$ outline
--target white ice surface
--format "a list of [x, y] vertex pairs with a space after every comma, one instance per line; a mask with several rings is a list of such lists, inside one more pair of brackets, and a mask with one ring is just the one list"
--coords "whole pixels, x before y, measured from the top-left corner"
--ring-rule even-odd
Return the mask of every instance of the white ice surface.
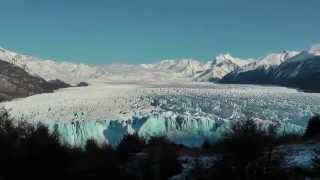
[[298, 132], [302, 131], [308, 119], [315, 113], [320, 112], [320, 95], [300, 92], [292, 89], [277, 87], [239, 85], [221, 85], [205, 83], [145, 83], [141, 84], [133, 83], [105, 83], [84, 87], [70, 88], [58, 90], [54, 93], [36, 95], [0, 104], [8, 109], [14, 118], [18, 120], [26, 120], [30, 122], [42, 122], [49, 125], [52, 129], [57, 128], [66, 142], [75, 145], [83, 145], [87, 139], [93, 138], [101, 143], [105, 142], [116, 145], [126, 133], [137, 133], [141, 136], [148, 139], [152, 136], [166, 136], [175, 142], [192, 146], [201, 145], [205, 139], [218, 139], [232, 121], [250, 117], [266, 121], [270, 121], [278, 123], [282, 130]]

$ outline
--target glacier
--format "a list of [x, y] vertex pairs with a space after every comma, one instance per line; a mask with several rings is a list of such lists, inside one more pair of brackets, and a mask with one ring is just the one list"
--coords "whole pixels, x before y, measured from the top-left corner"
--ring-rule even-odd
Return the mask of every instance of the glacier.
[[50, 130], [54, 130], [60, 134], [62, 142], [75, 146], [83, 146], [88, 139], [95, 139], [100, 145], [105, 143], [116, 146], [126, 134], [137, 134], [146, 140], [155, 136], [164, 136], [176, 143], [194, 147], [202, 145], [205, 140], [216, 141], [227, 131], [232, 122], [248, 118], [252, 118], [267, 125], [272, 123], [279, 127], [279, 133], [302, 133], [309, 118], [320, 111], [320, 94], [300, 92], [296, 90], [282, 87], [243, 85], [227, 85], [191, 82], [189, 83], [107, 83], [85, 87], [74, 87], [59, 90], [53, 93], [41, 94], [2, 103], [0, 105], [6, 108], [17, 121], [24, 120], [36, 124], [40, 122], [48, 126]]

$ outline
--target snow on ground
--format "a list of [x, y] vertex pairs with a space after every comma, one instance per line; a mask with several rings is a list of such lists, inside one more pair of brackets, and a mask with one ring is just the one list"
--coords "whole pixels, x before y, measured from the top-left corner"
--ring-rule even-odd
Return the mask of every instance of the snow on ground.
[[218, 138], [225, 129], [228, 122], [249, 117], [281, 123], [284, 130], [301, 131], [310, 117], [315, 113], [320, 112], [320, 95], [300, 92], [295, 90], [281, 87], [276, 87], [245, 85], [223, 85], [204, 83], [182, 83], [101, 83], [86, 87], [75, 87], [58, 90], [54, 93], [36, 95], [0, 104], [8, 109], [14, 118], [35, 122], [43, 122], [60, 131], [68, 143], [77, 145], [82, 144], [89, 138], [94, 138], [101, 142], [115, 144], [120, 141], [123, 135], [127, 133], [136, 133], [146, 138], [157, 135], [165, 135], [175, 142], [188, 145], [199, 145], [207, 138]]
[[182, 169], [181, 173], [170, 178], [170, 180], [185, 180], [190, 179], [190, 176], [192, 171], [197, 165], [204, 169], [206, 169], [209, 171], [216, 162], [220, 161], [222, 157], [218, 155], [214, 155], [216, 156], [202, 156], [198, 157], [184, 156], [180, 157], [179, 160], [180, 161], [182, 165]]
[[[314, 167], [313, 162], [315, 158], [319, 158], [315, 151], [319, 151], [319, 145], [314, 142], [310, 142], [306, 143], [288, 144], [277, 146], [273, 154], [275, 158], [283, 156], [283, 160], [281, 164], [283, 170], [288, 169], [303, 168], [301, 169], [310, 170]], [[222, 156], [218, 154], [214, 154], [216, 155], [195, 157], [189, 156], [181, 156], [179, 159], [182, 165], [182, 169], [181, 173], [170, 178], [172, 180], [185, 180], [190, 179], [191, 174], [193, 169], [200, 167], [209, 171], [214, 167], [216, 163], [222, 160]]]
[[303, 143], [299, 144], [299, 143], [296, 144], [282, 145], [277, 148], [279, 154], [283, 153], [285, 156], [285, 166], [288, 168], [293, 168], [298, 167], [307, 169], [311, 169], [314, 168], [313, 165], [313, 159], [317, 157], [318, 156], [315, 152], [315, 151], [319, 151], [319, 146], [318, 144], [313, 142], [308, 142], [310, 143]]

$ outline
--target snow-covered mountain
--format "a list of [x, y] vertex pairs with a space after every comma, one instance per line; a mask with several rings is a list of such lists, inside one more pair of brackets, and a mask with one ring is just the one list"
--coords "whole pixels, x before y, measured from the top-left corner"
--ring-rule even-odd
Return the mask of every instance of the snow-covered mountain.
[[20, 54], [1, 48], [0, 49], [0, 60], [6, 61], [22, 68], [33, 75], [41, 77], [46, 80], [50, 80], [59, 79], [71, 84], [76, 84], [82, 81], [91, 83], [102, 82], [164, 82], [171, 81], [175, 82], [190, 81], [233, 83], [260, 84], [270, 84], [290, 86], [294, 86], [307, 77], [311, 80], [317, 79], [318, 67], [318, 59], [320, 55], [320, 45], [316, 45], [308, 50], [302, 52], [290, 51], [285, 51], [278, 53], [272, 53], [257, 59], [241, 59], [232, 57], [230, 54], [223, 54], [218, 56], [211, 61], [205, 62], [192, 59], [185, 59], [165, 60], [152, 64], [139, 64], [135, 65], [121, 64], [97, 65], [97, 66], [64, 62], [59, 62], [51, 60], [45, 60], [35, 57]]
[[18, 66], [24, 69], [32, 75], [39, 76], [47, 80], [59, 79], [72, 84], [76, 84], [82, 81], [94, 82], [99, 81], [166, 81], [171, 80], [190, 81], [194, 75], [203, 70], [204, 64], [200, 61], [190, 59], [174, 60], [165, 60], [158, 63], [152, 64], [129, 65], [127, 64], [116, 64], [93, 66], [82, 64], [77, 64], [65, 62], [59, 62], [51, 60], [46, 60], [31, 56], [23, 55], [1, 48], [0, 49], [0, 59], [2, 60]]
[[0, 48], [0, 60], [6, 61], [22, 68], [26, 71], [33, 75], [42, 77], [46, 80], [52, 80], [59, 79], [69, 83], [77, 83], [81, 81], [84, 81], [88, 79], [93, 79], [99, 77], [103, 72], [99, 71], [97, 67], [90, 66], [82, 64], [76, 64], [64, 62], [58, 62], [51, 60], [45, 60], [35, 57], [26, 55], [22, 55], [2, 48]]
[[0, 59], [18, 66], [24, 69], [28, 72], [34, 75], [39, 76], [47, 80], [59, 79], [69, 83], [74, 84], [84, 81], [94, 82], [101, 81], [166, 81], [170, 80], [187, 81], [208, 81], [214, 79], [220, 79], [228, 73], [248, 63], [248, 61], [234, 58], [228, 54], [218, 56], [212, 61], [205, 63], [201, 61], [192, 59], [169, 59], [158, 62], [160, 63], [148, 64], [129, 65], [127, 64], [111, 64], [107, 65], [91, 66], [83, 64], [77, 64], [65, 62], [59, 62], [51, 60], [46, 60], [31, 56], [23, 55], [1, 48], [0, 49]]
[[49, 82], [39, 77], [33, 76], [31, 75], [23, 69], [10, 63], [0, 60], [0, 102], [10, 100], [15, 98], [19, 98], [41, 93], [53, 92], [55, 90], [60, 88], [69, 87], [69, 85], [62, 82], [58, 80], [49, 81]]
[[201, 72], [205, 69], [205, 64], [197, 60], [189, 59], [184, 59], [180, 60], [165, 60], [161, 61], [158, 63], [149, 65], [148, 68], [160, 70], [170, 70], [179, 74], [181, 74], [187, 77], [193, 77], [197, 74]]
[[236, 72], [243, 72], [252, 70], [257, 69], [264, 69], [267, 71], [274, 67], [278, 66], [285, 61], [299, 54], [299, 52], [293, 51], [284, 51], [280, 53], [272, 53], [265, 56], [244, 66]]
[[302, 52], [296, 56], [290, 59], [283, 63], [272, 73], [272, 77], [274, 81], [281, 85], [295, 87], [300, 88], [305, 90], [309, 90], [320, 91], [320, 83], [319, 85], [320, 79], [320, 45], [316, 45], [307, 50]]
[[232, 57], [230, 54], [222, 54], [218, 56], [212, 61], [209, 61], [204, 67], [205, 70], [201, 73], [197, 74], [194, 78], [195, 81], [207, 82], [210, 81], [217, 81], [221, 79], [226, 75], [229, 73], [241, 68], [242, 67], [248, 64], [254, 60], [244, 60]]
[[308, 50], [300, 52], [284, 52], [282, 53], [269, 55], [262, 59], [229, 74], [224, 77], [221, 81], [223, 83], [258, 84], [269, 84], [286, 86], [299, 88], [307, 90], [319, 90], [320, 88], [319, 82], [320, 78], [320, 45], [315, 45]]
[[311, 58], [318, 56], [320, 56], [320, 44], [315, 44], [317, 45], [314, 45], [310, 48], [307, 50], [300, 52], [302, 53], [297, 53], [295, 57], [291, 58], [290, 61], [287, 62], [289, 63], [301, 61], [304, 61]]
[[268, 81], [270, 72], [279, 66], [279, 65], [292, 57], [296, 56], [299, 52], [291, 51], [284, 51], [280, 53], [273, 53], [265, 56], [255, 61], [253, 61], [242, 67], [230, 73], [222, 78], [221, 82], [226, 83], [246, 83], [250, 84], [251, 83], [256, 84], [263, 83]]

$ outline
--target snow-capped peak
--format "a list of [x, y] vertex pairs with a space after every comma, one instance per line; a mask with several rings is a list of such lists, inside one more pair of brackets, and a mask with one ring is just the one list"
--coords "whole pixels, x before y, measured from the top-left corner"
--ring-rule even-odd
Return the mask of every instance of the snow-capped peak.
[[308, 51], [309, 53], [315, 55], [316, 56], [320, 56], [320, 44], [316, 44], [312, 46]]
[[263, 57], [263, 58], [258, 59], [257, 64], [257, 66], [262, 66], [267, 69], [272, 66], [277, 66], [281, 64], [283, 62], [293, 57], [300, 53], [299, 52], [293, 51], [284, 51], [280, 53], [272, 53], [268, 55]]
[[232, 57], [230, 54], [219, 54], [213, 61], [209, 61], [208, 63], [204, 65], [205, 69], [206, 70], [194, 78], [195, 81], [215, 81], [219, 80], [225, 76], [227, 74], [245, 65], [249, 64], [253, 60], [245, 60], [237, 58]]
[[199, 71], [203, 71], [204, 69], [204, 64], [200, 61], [192, 59], [180, 59], [178, 60], [163, 60], [158, 63], [149, 65], [143, 65], [143, 67], [155, 70], [158, 70], [167, 71], [180, 74], [187, 77], [191, 77], [198, 73]]
[[259, 68], [263, 68], [267, 70], [271, 67], [274, 67], [279, 65], [289, 59], [299, 54], [299, 52], [293, 51], [284, 51], [280, 53], [272, 53], [257, 59], [258, 60], [254, 61], [246, 66], [245, 66], [239, 71], [246, 71], [255, 69]]
[[0, 60], [8, 62], [22, 68], [29, 73], [35, 76], [39, 76], [46, 80], [52, 80], [59, 79], [66, 82], [71, 84], [75, 84], [80, 81], [84, 81], [90, 78], [97, 76], [97, 68], [82, 64], [77, 64], [66, 62], [58, 62], [50, 60], [41, 59], [36, 57], [31, 57], [33, 56], [19, 54], [3, 48], [0, 48]]
[[30, 60], [30, 56], [18, 54], [18, 53], [5, 49], [1, 47], [0, 50], [0, 60], [5, 61], [7, 62], [15, 65], [22, 68], [28, 72], [34, 75], [36, 75], [29, 71], [28, 67], [25, 65], [27, 61], [28, 61]]
[[289, 59], [286, 63], [296, 62], [308, 60], [309, 59], [316, 56], [320, 56], [320, 44], [315, 44], [317, 45], [314, 45], [310, 48], [307, 50], [303, 51], [295, 56]]
[[215, 59], [218, 61], [228, 60], [226, 59], [230, 60], [234, 59], [231, 55], [227, 53], [228, 54], [219, 54], [218, 57], [217, 55]]
[[241, 72], [261, 68], [268, 70], [281, 64], [294, 61], [307, 59], [308, 57], [319, 56], [320, 54], [320, 44], [312, 46], [309, 50], [300, 53], [293, 51], [284, 51], [280, 53], [273, 53], [256, 60], [252, 59], [244, 59], [236, 58], [227, 53], [228, 54], [221, 54], [206, 63], [198, 60], [190, 59], [168, 59], [152, 64], [128, 65], [125, 64], [117, 65], [91, 66], [83, 64], [78, 64], [63, 62], [58, 62], [50, 60], [46, 60], [30, 56], [19, 54], [3, 48], [0, 48], [0, 60], [6, 61], [15, 65], [23, 68], [31, 74], [39, 76], [46, 80], [60, 79], [70, 84], [74, 84], [80, 81], [94, 82], [115, 81], [141, 81], [142, 79], [148, 81], [168, 81], [168, 79], [179, 80], [185, 80], [189, 81], [191, 79], [198, 81], [214, 81], [219, 80], [231, 72]]
[[7, 59], [11, 59], [15, 57], [17, 54], [18, 53], [15, 53], [6, 49], [5, 49], [1, 47], [0, 48], [0, 59], [6, 61]]
[[235, 58], [229, 54], [228, 53], [226, 54], [221, 54], [217, 56], [213, 62], [213, 63], [217, 64], [228, 61], [232, 62], [232, 63], [237, 65], [239, 66], [243, 66], [250, 63], [253, 60], [251, 59], [247, 59], [247, 60], [236, 58]]

